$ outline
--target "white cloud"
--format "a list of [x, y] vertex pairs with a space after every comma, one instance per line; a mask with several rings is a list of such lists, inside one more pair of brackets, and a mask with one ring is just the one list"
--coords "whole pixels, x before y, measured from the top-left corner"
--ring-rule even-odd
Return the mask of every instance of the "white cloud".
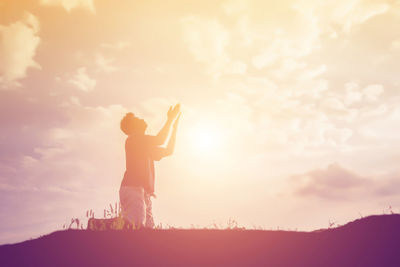
[[254, 66], [255, 67], [259, 69], [270, 66], [276, 61], [278, 57], [276, 54], [272, 53], [269, 51], [265, 51], [253, 57], [252, 62]]
[[314, 68], [310, 68], [305, 70], [299, 75], [301, 80], [311, 80], [321, 75], [327, 71], [327, 66], [324, 64]]
[[379, 97], [383, 94], [384, 90], [383, 86], [379, 84], [372, 84], [374, 85], [369, 85], [365, 88], [364, 88], [363, 92], [365, 96], [366, 100], [371, 101], [377, 101]]
[[[253, 65], [259, 69], [272, 66], [276, 63], [284, 62], [289, 60], [291, 66], [300, 66], [303, 64], [295, 61], [297, 61], [313, 52], [319, 45], [319, 39], [321, 30], [317, 18], [311, 15], [309, 12], [296, 10], [292, 10], [289, 8], [284, 12], [278, 9], [277, 12], [283, 12], [282, 16], [287, 16], [290, 11], [290, 17], [277, 22], [272, 22], [273, 17], [269, 20], [265, 20], [260, 26], [258, 21], [253, 21], [249, 20], [241, 30], [243, 36], [250, 35], [253, 37], [245, 37], [243, 38], [253, 40], [254, 45], [258, 43], [253, 49], [258, 52], [252, 57]], [[274, 9], [268, 12], [273, 16]]]
[[80, 67], [75, 74], [68, 82], [74, 85], [79, 89], [87, 92], [93, 90], [96, 85], [97, 81], [89, 76], [85, 67]]
[[[378, 15], [388, 12], [393, 1], [388, 1], [384, 0], [382, 1], [348, 0], [329, 0], [325, 1], [311, 0], [296, 0], [298, 1], [293, 1], [295, 8], [304, 12], [309, 12], [310, 15], [318, 17], [320, 23], [324, 26], [328, 26], [333, 24], [340, 25], [342, 29], [345, 33], [349, 33], [354, 26], [365, 23], [365, 22]], [[330, 32], [332, 35], [332, 31], [330, 28]], [[335, 31], [333, 35], [337, 35]]]
[[95, 63], [100, 71], [102, 71], [108, 73], [115, 72], [117, 69], [117, 67], [113, 66], [112, 63], [113, 63], [115, 59], [113, 58], [107, 58], [104, 56], [100, 54], [97, 54], [95, 58]]
[[[382, 14], [388, 11], [390, 6], [387, 3], [375, 1], [362, 1], [358, 0], [356, 1], [342, 1], [337, 7], [333, 9], [333, 20], [337, 23], [342, 24], [345, 32], [349, 32], [353, 25], [361, 24], [374, 17], [375, 16]], [[337, 0], [333, 2], [337, 5]]]
[[39, 64], [33, 59], [36, 53], [36, 50], [40, 42], [40, 38], [38, 37], [39, 27], [39, 22], [35, 16], [29, 13], [25, 13], [24, 17], [20, 20], [7, 26], [0, 25], [0, 83], [7, 87], [19, 85], [18, 80], [24, 78], [28, 69], [31, 68], [40, 68]]
[[95, 11], [94, 0], [40, 0], [41, 5], [52, 6], [61, 6], [69, 12], [73, 9], [76, 8], [84, 8], [89, 10], [94, 13]]
[[339, 99], [333, 97], [329, 97], [331, 98], [328, 98], [323, 101], [323, 105], [329, 109], [336, 110], [345, 110], [345, 106], [344, 105]]
[[229, 34], [222, 24], [219, 23], [218, 20], [199, 17], [195, 16], [190, 16], [183, 18], [181, 22], [183, 26], [183, 37], [188, 46], [189, 50], [197, 61], [208, 64], [209, 72], [218, 76], [229, 62], [230, 60], [226, 53], [225, 49], [229, 42]]
[[227, 30], [216, 20], [192, 16], [190, 16], [183, 19], [182, 23], [184, 27], [184, 41], [188, 43], [190, 50], [197, 60], [201, 61], [205, 61], [223, 56], [225, 51], [224, 50], [229, 41], [229, 35]]
[[384, 88], [383, 85], [379, 84], [371, 84], [365, 87], [366, 88], [361, 88], [359, 84], [355, 82], [350, 82], [345, 84], [344, 103], [345, 101], [346, 105], [350, 105], [364, 101], [370, 102], [374, 102], [378, 101], [381, 96], [382, 96], [384, 92]]
[[354, 103], [356, 103], [362, 101], [363, 95], [360, 89], [360, 85], [354, 82], [350, 82], [345, 84], [345, 101], [346, 105], [350, 105]]

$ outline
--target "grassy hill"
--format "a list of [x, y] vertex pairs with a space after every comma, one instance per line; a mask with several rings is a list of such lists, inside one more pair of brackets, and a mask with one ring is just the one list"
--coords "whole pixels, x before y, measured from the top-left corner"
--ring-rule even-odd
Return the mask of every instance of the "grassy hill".
[[349, 266], [353, 267], [380, 266], [400, 266], [400, 214], [371, 216], [354, 221], [338, 228], [308, 232], [241, 230], [161, 230], [111, 231], [68, 230], [55, 232], [37, 239], [15, 244], [0, 246], [0, 266], [7, 266], [275, 266], [317, 266], [324, 267], [331, 266], [340, 267]]

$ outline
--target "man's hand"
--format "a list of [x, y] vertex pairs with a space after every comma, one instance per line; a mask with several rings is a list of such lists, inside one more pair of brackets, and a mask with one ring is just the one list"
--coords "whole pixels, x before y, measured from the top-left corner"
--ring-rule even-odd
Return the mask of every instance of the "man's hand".
[[169, 110], [168, 111], [167, 116], [169, 120], [174, 120], [180, 111], [180, 104], [176, 104], [175, 107], [170, 106]]

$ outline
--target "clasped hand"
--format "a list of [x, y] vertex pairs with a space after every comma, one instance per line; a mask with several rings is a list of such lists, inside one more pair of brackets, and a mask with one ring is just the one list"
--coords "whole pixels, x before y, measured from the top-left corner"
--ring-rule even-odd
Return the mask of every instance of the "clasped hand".
[[167, 114], [168, 119], [172, 121], [173, 120], [177, 117], [180, 112], [180, 104], [176, 104], [174, 107], [170, 106], [170, 107]]

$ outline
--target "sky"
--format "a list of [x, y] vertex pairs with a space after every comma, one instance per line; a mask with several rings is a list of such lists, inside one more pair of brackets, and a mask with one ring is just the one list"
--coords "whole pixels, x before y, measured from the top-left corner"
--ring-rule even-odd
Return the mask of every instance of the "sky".
[[118, 200], [118, 190], [125, 170], [124, 135], [119, 128], [120, 119], [129, 111], [148, 122], [148, 134], [156, 134], [166, 120], [168, 107], [179, 102], [182, 112], [174, 155], [156, 162], [156, 198], [153, 202], [155, 222], [166, 227], [225, 227], [230, 219], [247, 228], [300, 230], [307, 231], [345, 223], [363, 216], [400, 211], [400, 75], [400, 1], [326, 0], [243, 1], [239, 0], [171, 1], [43, 0], [0, 0], [0, 217], [0, 244], [21, 241], [59, 230], [73, 218], [85, 219], [86, 210], [93, 209], [96, 217], [103, 217], [103, 210]]

